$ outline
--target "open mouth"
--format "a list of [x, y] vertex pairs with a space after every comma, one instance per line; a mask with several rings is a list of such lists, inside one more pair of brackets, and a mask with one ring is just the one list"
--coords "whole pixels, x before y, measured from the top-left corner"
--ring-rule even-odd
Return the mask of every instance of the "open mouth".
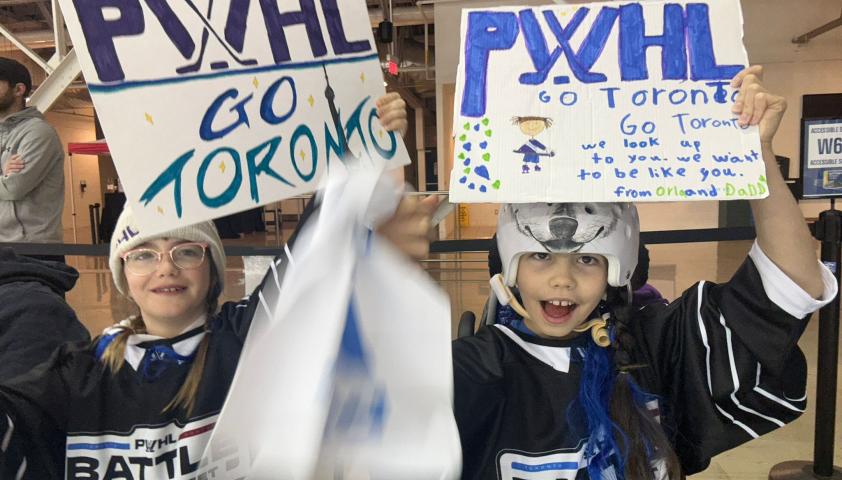
[[561, 324], [569, 320], [578, 305], [571, 301], [565, 300], [549, 300], [540, 302], [545, 319], [550, 323]]

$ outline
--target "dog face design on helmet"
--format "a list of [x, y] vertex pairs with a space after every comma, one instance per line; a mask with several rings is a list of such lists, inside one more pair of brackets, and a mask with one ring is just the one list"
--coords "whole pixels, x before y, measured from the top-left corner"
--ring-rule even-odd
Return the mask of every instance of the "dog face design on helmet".
[[519, 231], [524, 235], [530, 236], [540, 243], [549, 252], [558, 253], [579, 252], [588, 242], [610, 235], [614, 230], [622, 213], [622, 205], [614, 203], [539, 203], [535, 204], [509, 204], [512, 216]]

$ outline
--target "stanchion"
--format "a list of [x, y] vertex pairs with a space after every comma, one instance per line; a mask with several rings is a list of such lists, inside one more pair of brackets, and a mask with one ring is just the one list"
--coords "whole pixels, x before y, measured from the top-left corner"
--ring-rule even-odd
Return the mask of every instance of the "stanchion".
[[[839, 332], [839, 300], [837, 299], [820, 309], [819, 319], [815, 433], [813, 462], [803, 461], [788, 461], [775, 465], [770, 472], [769, 480], [827, 479], [842, 480], [842, 469], [834, 465], [834, 441], [837, 391], [837, 367]], [[842, 212], [835, 209], [834, 199], [831, 199], [831, 209], [822, 212], [814, 226], [813, 234], [821, 243], [821, 260], [834, 274], [838, 286], [840, 282], [840, 248], [842, 244]]]
[[89, 215], [91, 235], [91, 244], [99, 244], [99, 235], [100, 203], [95, 203], [93, 204], [89, 204]]

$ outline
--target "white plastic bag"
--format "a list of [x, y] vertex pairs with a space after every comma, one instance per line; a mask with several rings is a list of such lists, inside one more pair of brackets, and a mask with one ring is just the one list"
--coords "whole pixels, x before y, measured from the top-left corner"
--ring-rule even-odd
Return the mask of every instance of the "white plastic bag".
[[452, 414], [452, 368], [450, 348], [450, 310], [447, 297], [423, 271], [366, 228], [373, 216], [380, 217], [394, 210], [400, 197], [374, 172], [355, 172], [338, 179], [334, 174], [325, 192], [318, 218], [305, 229], [296, 244], [278, 295], [268, 292], [256, 314], [231, 390], [205, 454], [237, 448], [239, 461], [248, 463], [246, 479], [370, 478], [457, 478], [461, 464], [458, 434]]

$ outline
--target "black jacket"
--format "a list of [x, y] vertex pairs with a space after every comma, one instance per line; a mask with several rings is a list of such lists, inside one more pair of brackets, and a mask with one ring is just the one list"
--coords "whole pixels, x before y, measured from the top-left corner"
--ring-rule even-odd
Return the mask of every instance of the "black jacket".
[[54, 350], [67, 341], [86, 341], [90, 339], [87, 329], [79, 322], [74, 312], [64, 299], [64, 295], [73, 288], [78, 278], [78, 271], [62, 263], [37, 260], [16, 255], [10, 248], [0, 248], [0, 382], [6, 382], [17, 376], [27, 372], [50, 357]]
[[[141, 341], [126, 348], [126, 362], [115, 375], [104, 365], [97, 352], [107, 334], [91, 342], [62, 345], [51, 357], [28, 374], [0, 385], [0, 439], [8, 439], [7, 448], [0, 449], [0, 479], [14, 479], [19, 472], [25, 472], [22, 478], [28, 480], [87, 479], [194, 479], [200, 471], [213, 471], [217, 477], [204, 475], [198, 478], [226, 478], [226, 468], [235, 466], [223, 459], [216, 465], [199, 465], [199, 460], [209, 438], [234, 376], [245, 339], [255, 314], [271, 315], [264, 302], [272, 304], [280, 291], [274, 264], [262, 284], [253, 294], [239, 302], [227, 302], [205, 327], [198, 327], [173, 338]], [[169, 362], [165, 369], [151, 373], [159, 363], [151, 361], [168, 351], [191, 357], [203, 335], [211, 336], [194, 410], [188, 414], [183, 408], [164, 411], [184, 382], [192, 366], [192, 359]]]

